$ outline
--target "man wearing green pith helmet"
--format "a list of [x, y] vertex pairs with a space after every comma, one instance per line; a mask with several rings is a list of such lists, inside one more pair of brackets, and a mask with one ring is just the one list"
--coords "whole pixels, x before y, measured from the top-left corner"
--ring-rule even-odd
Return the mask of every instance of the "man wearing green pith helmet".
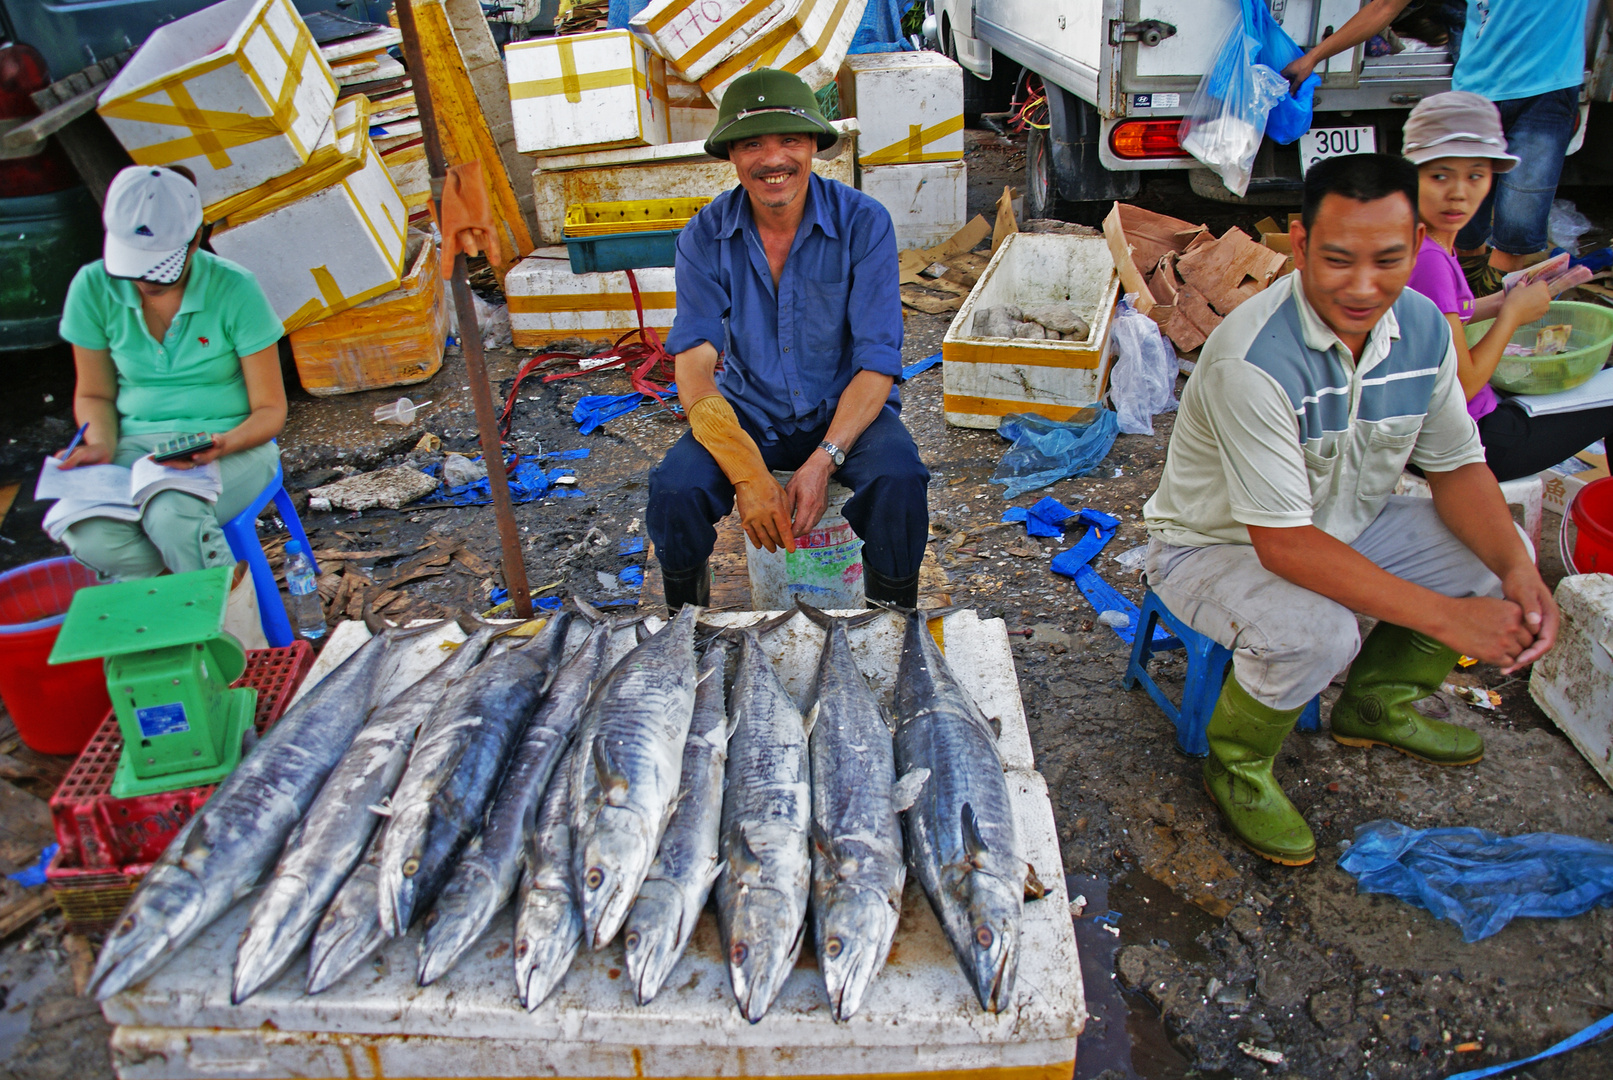
[[[842, 512], [862, 542], [867, 598], [913, 608], [928, 525], [926, 490], [929, 476], [899, 415], [902, 325], [894, 228], [889, 213], [871, 197], [811, 172], [813, 156], [839, 139], [806, 83], [791, 73], [761, 68], [737, 79], [725, 94], [706, 151], [733, 163], [740, 186], [721, 195], [695, 217], [679, 237], [676, 262], [677, 316], [666, 345], [676, 358], [677, 386], [692, 427], [651, 474], [646, 524], [663, 568], [668, 607], [709, 603], [714, 525], [736, 505], [747, 534], [759, 548], [791, 550], [823, 517], [830, 475], [854, 491]], [[772, 470], [794, 471], [787, 487], [774, 480]]]

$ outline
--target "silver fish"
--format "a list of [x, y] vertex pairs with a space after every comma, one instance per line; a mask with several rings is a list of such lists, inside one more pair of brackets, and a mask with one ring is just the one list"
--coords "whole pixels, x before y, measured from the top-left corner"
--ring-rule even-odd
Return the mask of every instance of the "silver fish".
[[305, 990], [310, 995], [324, 991], [356, 967], [389, 939], [381, 926], [378, 908], [381, 830], [376, 830], [364, 859], [344, 881], [318, 924], [311, 940]]
[[256, 901], [238, 947], [231, 1000], [238, 1005], [280, 974], [311, 936], [320, 917], [345, 878], [361, 860], [382, 817], [365, 809], [381, 803], [391, 795], [402, 773], [417, 732], [451, 684], [471, 669], [503, 628], [485, 625], [471, 628], [471, 636], [447, 658], [373, 714], [345, 752], [282, 853], [271, 879]]
[[899, 812], [911, 804], [907, 791], [897, 792], [892, 727], [853, 657], [847, 628], [885, 616], [883, 610], [850, 620], [834, 618], [798, 600], [798, 608], [826, 631], [812, 693], [818, 713], [809, 738], [812, 782], [812, 917], [817, 953], [835, 1020], [846, 1021], [858, 1010], [866, 990], [884, 966], [897, 927], [906, 875]]
[[640, 1006], [652, 1001], [685, 950], [720, 868], [718, 853], [727, 745], [727, 717], [724, 669], [729, 653], [727, 642], [718, 638], [709, 645], [699, 665], [700, 678], [689, 735], [683, 750], [679, 794], [656, 855], [625, 924], [624, 941], [626, 966]]
[[1017, 855], [1012, 810], [994, 731], [971, 697], [957, 682], [921, 615], [908, 612], [896, 689], [896, 761], [903, 781], [913, 785], [922, 770], [928, 770], [912, 807], [903, 815], [909, 861], [985, 1010], [998, 1013], [1012, 1005], [1027, 866]]
[[583, 922], [574, 892], [571, 863], [572, 841], [570, 784], [573, 773], [571, 760], [578, 756], [582, 744], [575, 739], [555, 772], [538, 813], [521, 886], [513, 948], [514, 974], [518, 995], [524, 1007], [534, 1011], [552, 993], [571, 966], [582, 942]]
[[525, 645], [481, 662], [445, 695], [417, 742], [393, 799], [392, 812], [381, 843], [380, 915], [383, 928], [393, 937], [406, 932], [415, 916], [425, 910], [446, 882], [462, 850], [479, 826], [514, 745], [545, 695], [557, 669], [572, 615], [562, 611]]
[[759, 628], [748, 627], [737, 633], [742, 643], [735, 681], [729, 697], [730, 731], [719, 849], [725, 865], [716, 882], [719, 925], [734, 994], [742, 1014], [753, 1024], [763, 1019], [798, 958], [803, 939], [810, 878], [808, 833], [811, 810], [808, 726], [777, 676], [760, 643]]
[[584, 642], [556, 675], [546, 698], [520, 738], [480, 833], [472, 840], [433, 907], [419, 951], [418, 981], [424, 987], [446, 973], [478, 938], [515, 891], [535, 825], [539, 807], [559, 759], [570, 744], [590, 692], [603, 667], [614, 625], [599, 617]]
[[261, 881], [369, 713], [376, 683], [391, 644], [418, 631], [383, 628], [285, 712], [173, 840], [138, 887], [102, 949], [89, 983], [102, 1001], [153, 972]]
[[687, 604], [677, 618], [625, 655], [604, 678], [591, 699], [578, 734], [581, 750], [573, 762], [573, 869], [588, 945], [597, 950], [610, 942], [620, 928], [654, 858], [678, 789], [682, 754], [693, 712], [697, 677], [693, 632], [701, 609]]

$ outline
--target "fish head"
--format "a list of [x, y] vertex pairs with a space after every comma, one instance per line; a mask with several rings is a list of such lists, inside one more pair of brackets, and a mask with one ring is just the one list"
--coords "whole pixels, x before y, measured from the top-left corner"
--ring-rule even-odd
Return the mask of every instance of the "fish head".
[[857, 1012], [867, 988], [882, 967], [895, 931], [898, 913], [887, 899], [870, 889], [843, 886], [830, 891], [821, 907], [816, 929], [818, 936], [817, 953], [835, 1020], [844, 1022]]
[[764, 1017], [793, 967], [803, 930], [796, 902], [779, 891], [767, 888], [747, 887], [728, 915], [725, 948], [733, 992], [741, 1012], [753, 1025]]
[[232, 1003], [239, 1005], [280, 974], [301, 943], [303, 927], [311, 930], [312, 914], [308, 906], [309, 892], [304, 876], [296, 873], [276, 874], [259, 896], [246, 927], [242, 930], [237, 947], [232, 987]]
[[320, 921], [309, 950], [309, 963], [304, 990], [311, 995], [323, 992], [356, 967], [387, 938], [376, 919], [376, 907], [370, 904], [367, 909], [349, 910], [345, 905], [333, 904]]
[[144, 886], [130, 902], [104, 944], [88, 983], [99, 1000], [105, 1000], [119, 992], [157, 965], [176, 943], [187, 940], [191, 926], [201, 915], [207, 899], [201, 882], [177, 866], [160, 866], [147, 876]]
[[601, 949], [612, 940], [626, 918], [655, 853], [655, 842], [642, 816], [628, 808], [605, 805], [600, 808], [590, 833], [578, 849], [576, 858], [578, 902], [585, 928], [585, 937], [592, 949]]
[[576, 906], [567, 892], [549, 889], [530, 889], [522, 896], [513, 947], [514, 972], [519, 998], [529, 1011], [537, 1009], [550, 995], [566, 973], [578, 948], [581, 926]]
[[679, 958], [683, 907], [673, 891], [663, 883], [647, 881], [636, 900], [624, 928], [623, 940], [626, 966], [639, 1005], [645, 1005], [654, 999]]
[[382, 839], [381, 870], [378, 881], [380, 922], [388, 936], [400, 936], [407, 932], [413, 920], [420, 890], [417, 878], [423, 864], [424, 848], [431, 809], [429, 803], [396, 810]]
[[966, 897], [965, 909], [969, 917], [970, 951], [969, 974], [983, 1009], [994, 1013], [1004, 1011], [1012, 1002], [1019, 947], [1019, 932], [1023, 902], [1023, 887], [982, 871], [974, 871], [964, 882]]

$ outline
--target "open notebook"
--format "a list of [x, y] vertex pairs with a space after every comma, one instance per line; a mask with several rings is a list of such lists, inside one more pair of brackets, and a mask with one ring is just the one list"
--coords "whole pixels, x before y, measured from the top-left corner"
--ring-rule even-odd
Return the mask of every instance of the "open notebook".
[[1605, 368], [1581, 385], [1568, 390], [1549, 394], [1533, 395], [1518, 395], [1510, 399], [1515, 402], [1530, 416], [1537, 416], [1578, 411], [1613, 405], [1613, 368]]
[[139, 520], [149, 500], [162, 491], [178, 490], [209, 502], [216, 502], [222, 489], [218, 462], [189, 469], [178, 469], [155, 463], [148, 454], [129, 468], [109, 464], [82, 466], [68, 470], [61, 469], [59, 458], [46, 457], [34, 494], [35, 500], [57, 500], [44, 517], [43, 527], [52, 540], [59, 542], [66, 529], [76, 522], [96, 516], [128, 521]]

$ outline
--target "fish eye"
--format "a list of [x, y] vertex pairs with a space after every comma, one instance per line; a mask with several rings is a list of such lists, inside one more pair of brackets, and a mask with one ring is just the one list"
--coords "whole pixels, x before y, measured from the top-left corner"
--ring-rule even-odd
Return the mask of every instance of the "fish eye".
[[437, 910], [433, 910], [426, 918], [425, 925], [428, 929], [435, 925], [439, 918]]
[[730, 950], [730, 959], [733, 964], [743, 964], [748, 956], [748, 947], [743, 943], [735, 943]]
[[527, 940], [523, 939], [516, 943], [514, 952], [517, 959], [524, 957], [530, 951], [530, 944]]
[[843, 950], [843, 943], [841, 939], [837, 937], [831, 937], [825, 944], [824, 951], [826, 956], [832, 959], [838, 957]]
[[401, 869], [404, 876], [411, 877], [419, 870], [419, 860], [415, 858], [410, 858], [404, 862]]
[[628, 931], [624, 938], [624, 944], [630, 950], [638, 947], [640, 940], [640, 934], [636, 931]]
[[988, 927], [983, 925], [977, 928], [975, 934], [975, 938], [979, 946], [983, 948], [990, 948], [994, 940], [994, 936], [992, 930]]
[[597, 890], [603, 884], [604, 878], [604, 872], [598, 867], [593, 867], [588, 870], [585, 876], [585, 883], [589, 889], [593, 889]]

